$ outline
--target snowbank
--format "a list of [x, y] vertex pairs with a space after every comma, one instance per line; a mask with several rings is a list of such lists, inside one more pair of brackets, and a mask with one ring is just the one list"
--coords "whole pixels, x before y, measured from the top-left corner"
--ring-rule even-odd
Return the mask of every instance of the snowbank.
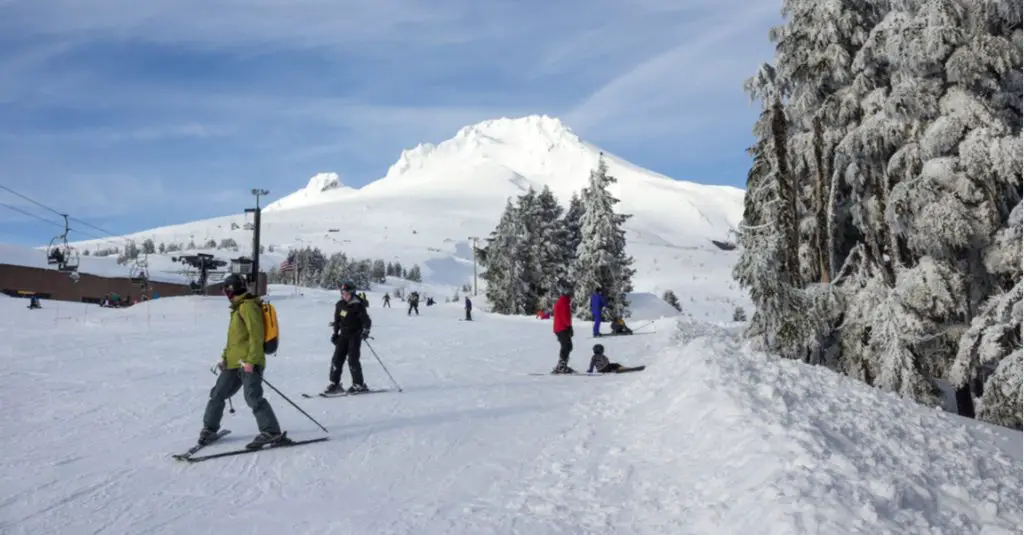
[[[1021, 433], [999, 429], [913, 404], [826, 370], [755, 354], [743, 349], [728, 330], [704, 324], [683, 323], [678, 337], [682, 347], [662, 351], [649, 365], [647, 373], [637, 374], [596, 401], [588, 401], [577, 408], [578, 424], [564, 438], [549, 445], [513, 507], [522, 514], [516, 526], [522, 533], [582, 530], [589, 533], [758, 534], [842, 533], [885, 534], [1008, 534], [1022, 531]], [[614, 506], [596, 497], [623, 496]]]

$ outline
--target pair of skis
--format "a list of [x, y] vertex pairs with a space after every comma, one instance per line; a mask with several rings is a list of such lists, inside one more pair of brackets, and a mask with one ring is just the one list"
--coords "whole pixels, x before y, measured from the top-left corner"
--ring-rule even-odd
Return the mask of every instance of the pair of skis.
[[303, 393], [301, 394], [304, 398], [311, 399], [318, 397], [327, 398], [354, 397], [368, 394], [389, 392], [390, 389], [385, 388], [383, 389], [372, 389], [360, 392], [351, 392], [345, 391], [334, 393], [321, 392], [316, 394], [311, 394]]
[[328, 437], [323, 437], [312, 439], [296, 441], [287, 437], [285, 432], [283, 437], [279, 442], [256, 448], [245, 448], [216, 453], [207, 455], [198, 456], [194, 455], [204, 448], [217, 442], [225, 436], [232, 432], [227, 429], [222, 429], [210, 440], [203, 444], [197, 444], [184, 453], [171, 455], [173, 459], [186, 462], [193, 463], [219, 458], [233, 456], [250, 453], [256, 453], [264, 450], [296, 446], [326, 441], [330, 438]]

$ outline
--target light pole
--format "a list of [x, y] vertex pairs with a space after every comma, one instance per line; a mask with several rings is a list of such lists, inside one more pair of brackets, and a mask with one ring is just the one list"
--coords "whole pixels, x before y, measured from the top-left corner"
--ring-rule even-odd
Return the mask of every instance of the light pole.
[[253, 209], [246, 209], [245, 212], [254, 214], [254, 224], [252, 264], [252, 271], [250, 281], [254, 286], [254, 293], [258, 296], [261, 290], [260, 279], [260, 254], [261, 218], [260, 197], [265, 196], [269, 194], [269, 190], [258, 188], [253, 188], [250, 193], [256, 197], [256, 207]]
[[472, 236], [468, 238], [472, 243], [472, 252], [474, 275], [473, 288], [473, 292], [474, 296], [477, 296], [477, 254], [476, 254], [479, 237]]

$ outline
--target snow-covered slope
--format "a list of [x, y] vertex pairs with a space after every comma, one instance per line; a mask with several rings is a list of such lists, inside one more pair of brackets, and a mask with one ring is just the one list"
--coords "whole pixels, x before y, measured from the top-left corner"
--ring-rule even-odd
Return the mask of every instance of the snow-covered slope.
[[[477, 313], [475, 322], [459, 322], [460, 304], [421, 308], [422, 316], [408, 317], [403, 308], [380, 309], [380, 293], [370, 292], [375, 338], [364, 350], [363, 365], [369, 386], [393, 388], [375, 353], [405, 391], [345, 399], [302, 399], [326, 384], [331, 350], [327, 326], [336, 292], [270, 288], [282, 324], [281, 352], [270, 357], [266, 379], [330, 430], [327, 442], [185, 465], [168, 458], [194, 443], [214, 376], [207, 370], [220, 354], [228, 312], [222, 297], [163, 298], [124, 310], [44, 301], [42, 310], [26, 311], [25, 300], [1, 299], [0, 421], [7, 432], [0, 434], [0, 532], [7, 534], [88, 533], [414, 534], [771, 535], [832, 534], [1003, 535], [1022, 532], [1021, 434], [921, 407], [825, 370], [751, 354], [734, 340], [729, 327], [658, 320], [641, 335], [601, 339], [613, 361], [649, 366], [643, 373], [599, 377], [529, 376], [553, 368], [558, 352], [549, 321]], [[256, 433], [255, 423], [240, 394], [222, 423], [234, 433], [203, 453], [238, 449]], [[284, 427], [296, 439], [325, 435], [270, 388], [265, 392]], [[585, 370], [591, 341], [580, 334], [570, 364]], [[638, 316], [657, 317], [658, 312], [638, 305]], [[577, 333], [589, 331], [586, 322], [577, 322]]]
[[[566, 206], [572, 193], [583, 188], [602, 150], [583, 141], [557, 119], [542, 115], [512, 119], [502, 118], [464, 127], [452, 138], [437, 145], [424, 144], [403, 152], [384, 177], [357, 190], [341, 186], [335, 174], [319, 174], [304, 188], [270, 205], [264, 214], [262, 242], [276, 251], [267, 253], [263, 266], [282, 261], [287, 248], [317, 246], [326, 252], [345, 251], [350, 257], [398, 260], [405, 265], [420, 264], [426, 281], [457, 286], [472, 281], [473, 267], [469, 236], [486, 237], [497, 223], [506, 199], [533, 187], [550, 186]], [[621, 200], [620, 209], [635, 216], [627, 222], [628, 252], [637, 259], [635, 289], [660, 294], [667, 288], [676, 291], [685, 307], [689, 299], [719, 303], [705, 312], [718, 319], [729, 319], [735, 306], [749, 303], [731, 281], [730, 270], [737, 252], [718, 250], [709, 240], [729, 240], [729, 232], [741, 219], [743, 190], [731, 187], [702, 185], [672, 179], [641, 168], [606, 152], [609, 170], [619, 181], [612, 190]], [[236, 215], [154, 229], [134, 234], [137, 238], [184, 245], [191, 240], [200, 246], [209, 239], [233, 238], [239, 244], [251, 243], [251, 233], [245, 230], [245, 215]], [[104, 243], [80, 242], [84, 246], [105, 247]]]

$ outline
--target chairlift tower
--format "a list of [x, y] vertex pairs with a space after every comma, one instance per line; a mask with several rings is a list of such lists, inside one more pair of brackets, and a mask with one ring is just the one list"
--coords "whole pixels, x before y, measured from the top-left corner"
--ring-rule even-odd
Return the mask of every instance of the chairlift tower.
[[260, 270], [259, 261], [260, 257], [261, 217], [260, 197], [269, 195], [269, 190], [258, 188], [253, 188], [250, 193], [256, 197], [256, 208], [245, 209], [245, 213], [252, 213], [254, 218], [253, 223], [253, 248], [251, 266], [251, 271], [248, 277], [249, 282], [252, 287], [252, 294], [260, 296], [261, 287], [259, 277]]

